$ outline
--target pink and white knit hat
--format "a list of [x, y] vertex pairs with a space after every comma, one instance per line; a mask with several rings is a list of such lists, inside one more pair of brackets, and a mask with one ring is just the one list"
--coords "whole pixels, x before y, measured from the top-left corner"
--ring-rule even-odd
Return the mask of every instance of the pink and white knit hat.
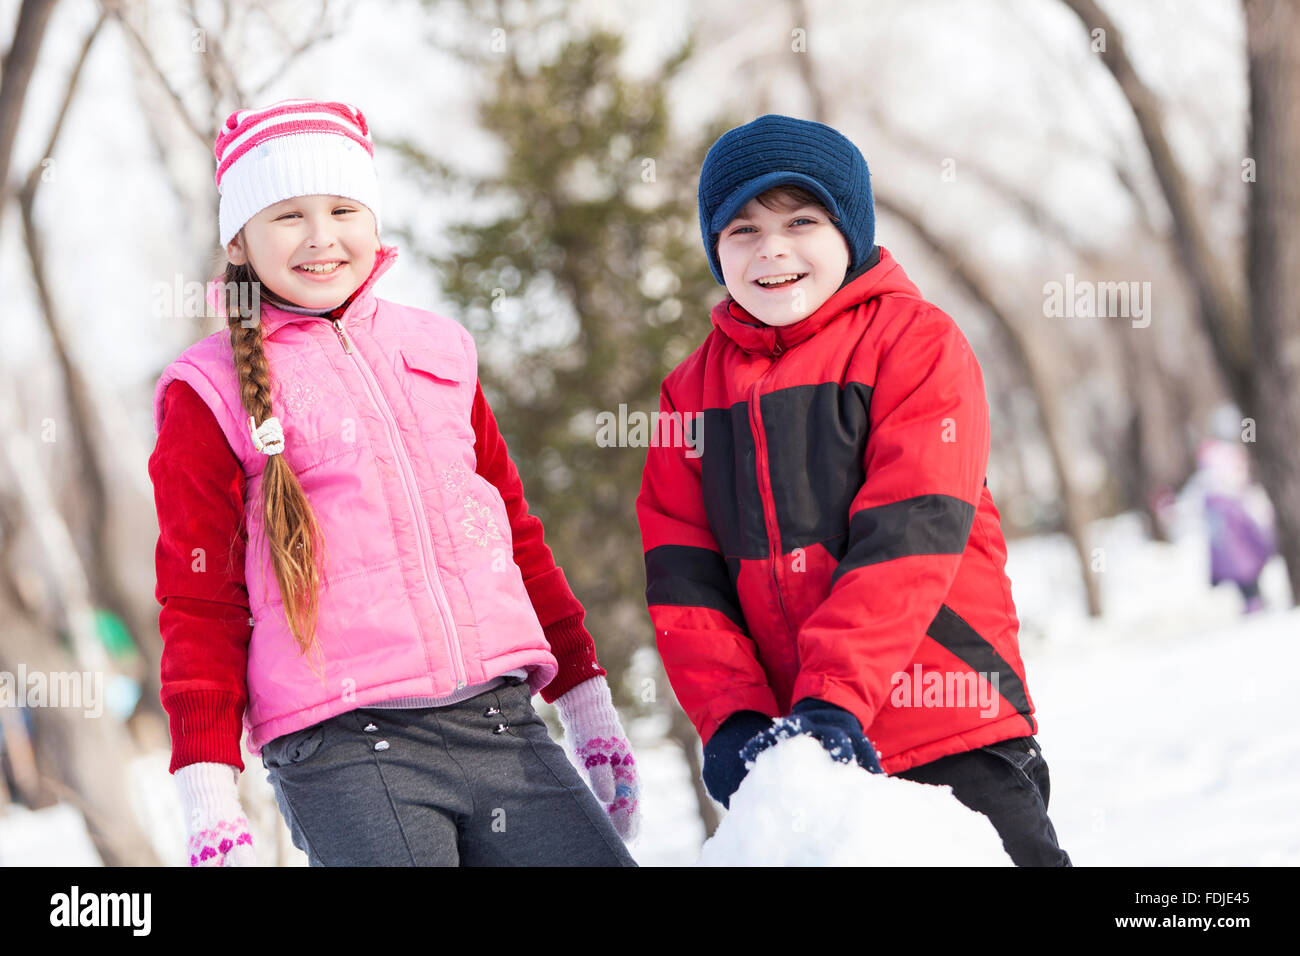
[[254, 215], [272, 204], [298, 196], [319, 194], [345, 196], [369, 207], [379, 225], [379, 193], [373, 158], [373, 146], [365, 117], [360, 110], [346, 103], [292, 98], [262, 108], [237, 110], [227, 118], [215, 142], [216, 182], [219, 194], [219, 240], [224, 247]]

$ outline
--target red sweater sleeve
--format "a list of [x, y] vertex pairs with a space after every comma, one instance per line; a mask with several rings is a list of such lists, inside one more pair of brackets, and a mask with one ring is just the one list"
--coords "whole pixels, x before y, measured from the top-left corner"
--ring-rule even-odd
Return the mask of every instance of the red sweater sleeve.
[[528, 511], [520, 478], [479, 384], [476, 391], [471, 417], [475, 435], [476, 471], [496, 487], [504, 500], [510, 523], [515, 563], [519, 566], [532, 604], [559, 665], [559, 673], [542, 691], [543, 699], [550, 703], [576, 685], [594, 676], [607, 674], [597, 663], [593, 639], [583, 625], [585, 610], [573, 594], [544, 539], [542, 521]]
[[247, 698], [247, 657], [252, 628], [244, 572], [246, 536], [243, 519], [245, 478], [240, 464], [210, 409], [188, 384], [178, 380], [168, 387], [163, 400], [163, 420], [149, 464], [160, 530], [156, 553], [156, 598], [162, 606], [159, 623], [163, 646], [161, 661], [161, 701], [170, 718], [172, 745], [171, 772], [194, 762], [220, 762], [244, 769], [241, 755], [242, 717]]

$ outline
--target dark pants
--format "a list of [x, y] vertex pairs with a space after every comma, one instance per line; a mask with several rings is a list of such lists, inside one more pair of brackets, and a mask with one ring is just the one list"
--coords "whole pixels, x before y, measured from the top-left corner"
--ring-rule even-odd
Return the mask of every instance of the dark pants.
[[296, 845], [314, 866], [635, 865], [604, 810], [532, 708], [528, 686], [514, 678], [496, 689], [447, 707], [398, 709], [358, 708], [267, 742], [261, 755], [280, 809]]
[[1069, 856], [1058, 844], [1054, 828], [1047, 814], [1050, 791], [1049, 771], [1037, 741], [1032, 737], [1022, 737], [999, 742], [971, 751], [941, 758], [893, 775], [916, 782], [951, 786], [954, 796], [964, 805], [987, 816], [997, 831], [1010, 858], [1018, 866], [1072, 866]]

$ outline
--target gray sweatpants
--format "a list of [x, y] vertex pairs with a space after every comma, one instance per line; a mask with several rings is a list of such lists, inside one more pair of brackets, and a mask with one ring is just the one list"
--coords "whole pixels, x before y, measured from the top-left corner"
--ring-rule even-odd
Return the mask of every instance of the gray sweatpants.
[[307, 854], [311, 866], [636, 865], [603, 809], [533, 709], [527, 685], [514, 677], [498, 688], [448, 707], [403, 709], [359, 708], [267, 742], [260, 755], [295, 845]]

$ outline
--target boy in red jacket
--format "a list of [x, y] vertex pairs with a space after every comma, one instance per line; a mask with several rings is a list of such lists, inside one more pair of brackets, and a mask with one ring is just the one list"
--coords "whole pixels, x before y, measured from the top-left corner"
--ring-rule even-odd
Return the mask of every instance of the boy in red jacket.
[[1070, 865], [1047, 815], [1049, 781], [1020, 654], [999, 516], [987, 487], [988, 410], [981, 370], [963, 334], [948, 316], [925, 300], [887, 250], [874, 244], [874, 213], [867, 163], [851, 141], [824, 124], [768, 114], [723, 135], [705, 157], [699, 188], [701, 230], [713, 273], [731, 295], [712, 309], [713, 332], [662, 383], [661, 430], [649, 451], [637, 506], [645, 553], [648, 602], [660, 654], [675, 693], [705, 742], [704, 782], [714, 798], [727, 805], [757, 753], [792, 734], [809, 733], [837, 759], [920, 782], [949, 785], [962, 804], [989, 816], [1016, 865]]

